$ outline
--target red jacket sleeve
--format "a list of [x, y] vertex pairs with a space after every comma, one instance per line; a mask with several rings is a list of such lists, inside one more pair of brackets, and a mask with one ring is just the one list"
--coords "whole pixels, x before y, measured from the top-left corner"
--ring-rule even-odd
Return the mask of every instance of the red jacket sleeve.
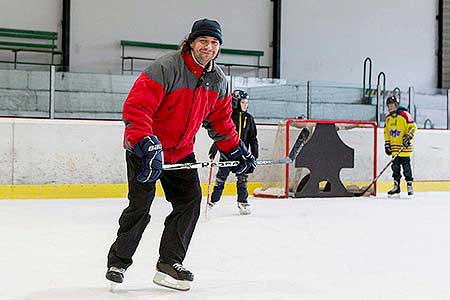
[[231, 102], [231, 96], [229, 94], [222, 99], [218, 99], [213, 109], [210, 113], [207, 118], [204, 122], [204, 126], [208, 131], [209, 136], [214, 140], [216, 145], [221, 152], [228, 153], [237, 147], [239, 143], [239, 140], [235, 126], [231, 118], [232, 109]]
[[152, 79], [144, 73], [142, 73], [135, 82], [123, 106], [123, 120], [125, 123], [125, 144], [131, 147], [144, 137], [153, 135], [153, 115], [158, 108], [165, 94], [163, 85]]

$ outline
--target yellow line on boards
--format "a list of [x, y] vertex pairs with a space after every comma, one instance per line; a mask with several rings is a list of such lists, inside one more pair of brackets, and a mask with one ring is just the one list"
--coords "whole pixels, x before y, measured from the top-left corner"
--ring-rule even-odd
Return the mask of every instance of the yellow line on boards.
[[[87, 198], [127, 198], [127, 184], [49, 184], [47, 185], [0, 185], [0, 199], [54, 199]], [[450, 181], [414, 181], [414, 189], [416, 192], [439, 191], [450, 191]], [[228, 182], [222, 194], [227, 196], [236, 195], [236, 182]], [[392, 182], [377, 182], [377, 191], [382, 194], [392, 188]], [[262, 186], [262, 183], [254, 182], [248, 182], [249, 195], [253, 193], [254, 189]], [[158, 182], [156, 196], [163, 196], [163, 190]], [[207, 183], [202, 183], [202, 191], [204, 196], [206, 196], [207, 190]], [[406, 185], [402, 181], [402, 190], [406, 191]]]

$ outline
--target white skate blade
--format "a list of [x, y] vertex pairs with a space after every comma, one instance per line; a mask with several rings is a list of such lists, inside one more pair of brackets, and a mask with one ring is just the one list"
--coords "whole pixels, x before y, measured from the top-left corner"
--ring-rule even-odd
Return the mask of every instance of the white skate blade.
[[396, 193], [398, 194], [389, 195], [388, 193], [388, 198], [391, 198], [396, 199], [400, 198], [400, 193]]
[[252, 212], [248, 209], [239, 209], [239, 213], [242, 215], [250, 215], [251, 213]]
[[182, 291], [188, 291], [190, 288], [190, 282], [188, 281], [177, 280], [168, 275], [164, 273], [160, 272], [157, 271], [153, 279], [153, 282], [158, 285], [169, 288]]
[[240, 205], [238, 204], [239, 213], [242, 215], [250, 215], [251, 213], [250, 207], [248, 206]]
[[111, 282], [110, 287], [110, 292], [113, 293], [122, 293], [126, 292], [125, 288], [124, 283], [121, 283]]

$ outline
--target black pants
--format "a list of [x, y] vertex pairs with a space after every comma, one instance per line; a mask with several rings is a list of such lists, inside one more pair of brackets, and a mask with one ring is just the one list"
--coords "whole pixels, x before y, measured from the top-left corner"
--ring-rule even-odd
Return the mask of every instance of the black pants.
[[[217, 172], [215, 185], [211, 197], [211, 202], [217, 202], [220, 200], [224, 187], [226, 181], [230, 173], [229, 168], [219, 168], [218, 172]], [[248, 175], [246, 174], [242, 174], [240, 175], [236, 175], [237, 179], [237, 192], [238, 196], [237, 201], [240, 202], [247, 203], [248, 193], [247, 187]]]
[[395, 181], [400, 182], [401, 177], [402, 177], [400, 172], [402, 166], [403, 170], [403, 174], [405, 178], [406, 181], [413, 181], [411, 165], [410, 160], [411, 162], [410, 157], [402, 157], [398, 156], [393, 162], [391, 167], [393, 172], [392, 178], [393, 177]]
[[[182, 263], [184, 259], [200, 213], [200, 207], [202, 195], [200, 183], [197, 170], [185, 170], [163, 171], [160, 181], [166, 196], [167, 201], [171, 203], [173, 210], [166, 218], [164, 223], [165, 227], [162, 236], [159, 251], [159, 260], [169, 263]], [[155, 183], [149, 183], [141, 184], [136, 181], [137, 174], [140, 169], [141, 161], [137, 156], [127, 151], [126, 153], [128, 184], [128, 193], [129, 205], [122, 213], [119, 220], [119, 228], [116, 241], [112, 244], [108, 256], [108, 268], [112, 266], [127, 269], [132, 263], [132, 257], [136, 250], [145, 229], [150, 220], [149, 211], [155, 195]], [[193, 153], [178, 163], [196, 162]]]

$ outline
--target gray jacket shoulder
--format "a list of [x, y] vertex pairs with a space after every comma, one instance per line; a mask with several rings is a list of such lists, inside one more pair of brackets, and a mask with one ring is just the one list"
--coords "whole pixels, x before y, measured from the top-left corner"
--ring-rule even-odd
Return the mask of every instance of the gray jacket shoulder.
[[179, 51], [173, 51], [175, 52], [171, 52], [159, 57], [155, 62], [156, 63], [157, 62], [162, 65], [167, 67], [171, 67], [171, 66], [175, 67], [180, 65], [180, 61], [181, 63], [183, 60]]
[[182, 58], [179, 52], [175, 51], [164, 55], [158, 58], [143, 71], [148, 77], [164, 86], [164, 89], [167, 93], [173, 83], [175, 74], [177, 73], [176, 69], [179, 69], [183, 62]]

